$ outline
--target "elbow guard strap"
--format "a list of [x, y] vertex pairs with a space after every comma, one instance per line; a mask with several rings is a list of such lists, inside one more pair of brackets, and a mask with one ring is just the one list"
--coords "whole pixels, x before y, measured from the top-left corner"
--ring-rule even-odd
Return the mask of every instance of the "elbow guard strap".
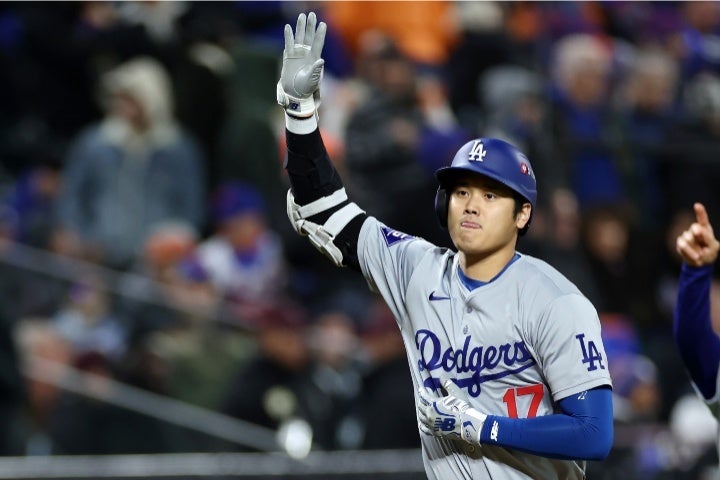
[[353, 202], [347, 204], [333, 212], [330, 216], [322, 225], [308, 220], [311, 216], [334, 209], [347, 200], [345, 189], [341, 188], [329, 196], [323, 197], [308, 204], [301, 206], [296, 203], [291, 189], [288, 190], [287, 201], [287, 215], [297, 233], [307, 236], [315, 248], [332, 260], [336, 266], [343, 266], [343, 256], [341, 250], [333, 243], [336, 237], [354, 218], [365, 212]]

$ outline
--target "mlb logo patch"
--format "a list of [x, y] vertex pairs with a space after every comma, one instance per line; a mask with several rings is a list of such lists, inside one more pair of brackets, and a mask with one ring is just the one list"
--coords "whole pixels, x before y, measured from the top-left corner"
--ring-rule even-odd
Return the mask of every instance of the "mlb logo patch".
[[407, 240], [414, 239], [415, 237], [399, 231], [391, 229], [387, 227], [382, 227], [381, 230], [386, 243], [388, 247], [389, 247], [396, 243]]

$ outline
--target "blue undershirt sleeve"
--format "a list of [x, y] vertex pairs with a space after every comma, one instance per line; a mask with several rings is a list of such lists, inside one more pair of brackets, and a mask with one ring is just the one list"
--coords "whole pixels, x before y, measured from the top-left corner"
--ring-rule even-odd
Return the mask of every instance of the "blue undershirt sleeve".
[[521, 419], [489, 415], [484, 423], [480, 443], [497, 445], [551, 458], [566, 459], [602, 460], [609, 454], [613, 441], [613, 425], [612, 392], [609, 386], [603, 386], [564, 398], [558, 402], [561, 412], [545, 416]]
[[673, 336], [681, 357], [690, 376], [700, 392], [708, 400], [714, 398], [716, 391], [718, 369], [720, 365], [720, 340], [713, 330], [710, 315], [710, 291], [713, 269], [712, 265], [701, 267], [693, 267], [683, 264], [680, 276], [680, 281], [677, 301], [674, 313]]

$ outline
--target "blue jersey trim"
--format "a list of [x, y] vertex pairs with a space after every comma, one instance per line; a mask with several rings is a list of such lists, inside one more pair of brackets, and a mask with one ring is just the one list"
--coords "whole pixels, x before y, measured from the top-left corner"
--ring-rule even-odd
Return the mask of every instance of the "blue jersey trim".
[[486, 285], [492, 282], [503, 274], [507, 269], [511, 265], [520, 258], [520, 255], [516, 252], [513, 257], [501, 271], [490, 280], [486, 282], [470, 278], [463, 272], [458, 264], [458, 273], [462, 284], [470, 291], [482, 286]]

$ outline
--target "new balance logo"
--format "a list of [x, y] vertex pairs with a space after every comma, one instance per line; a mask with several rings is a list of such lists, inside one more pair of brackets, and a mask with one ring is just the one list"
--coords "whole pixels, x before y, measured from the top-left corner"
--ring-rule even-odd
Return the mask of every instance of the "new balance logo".
[[455, 425], [456, 421], [455, 418], [449, 417], [451, 418], [445, 418], [441, 419], [439, 418], [435, 420], [434, 429], [436, 431], [440, 430], [446, 432], [450, 432], [455, 430]]
[[499, 425], [497, 421], [494, 421], [492, 426], [491, 429], [490, 439], [493, 441], [497, 442], [498, 440]]
[[446, 296], [444, 296], [436, 295], [435, 292], [434, 290], [429, 296], [429, 301], [449, 300], [452, 297]]

